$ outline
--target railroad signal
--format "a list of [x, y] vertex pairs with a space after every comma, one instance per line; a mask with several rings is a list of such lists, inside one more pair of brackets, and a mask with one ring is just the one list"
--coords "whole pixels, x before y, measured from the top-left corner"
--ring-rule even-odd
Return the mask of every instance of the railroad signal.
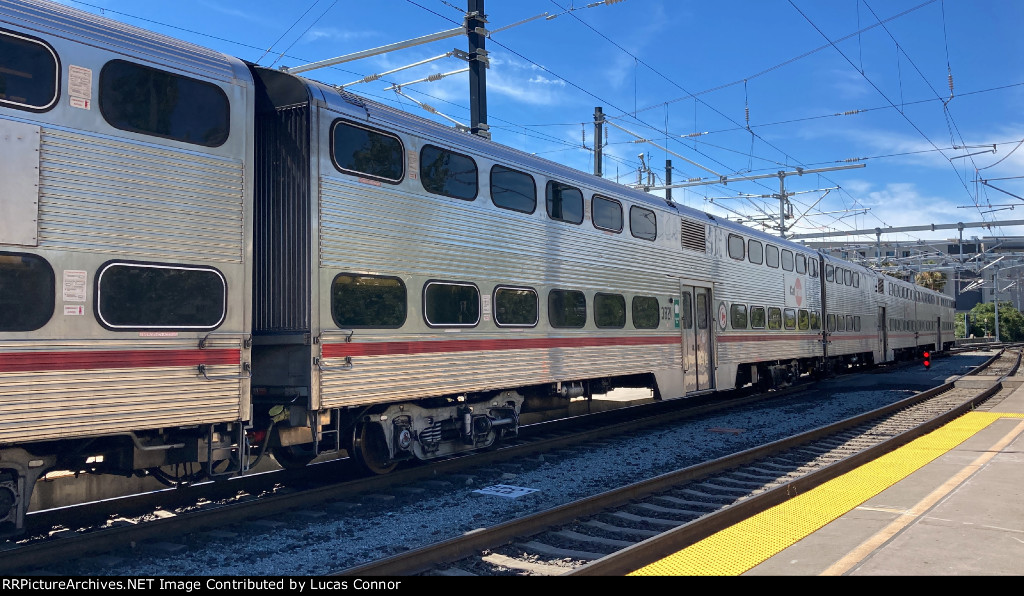
[[924, 351], [923, 354], [923, 362], [925, 369], [929, 369], [931, 364], [930, 359], [930, 352], [928, 351]]

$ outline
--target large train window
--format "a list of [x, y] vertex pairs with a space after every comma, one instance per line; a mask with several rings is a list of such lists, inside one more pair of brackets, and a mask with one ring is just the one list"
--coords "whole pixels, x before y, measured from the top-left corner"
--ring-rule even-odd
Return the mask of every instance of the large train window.
[[216, 328], [223, 322], [227, 307], [227, 287], [225, 278], [218, 270], [206, 267], [126, 262], [110, 262], [100, 267], [96, 277], [96, 315], [100, 323], [109, 329], [119, 330], [140, 329], [180, 329], [207, 330]]
[[526, 213], [532, 213], [536, 210], [537, 197], [536, 186], [533, 177], [528, 174], [499, 165], [494, 165], [491, 170], [490, 186], [492, 202], [498, 207]]
[[423, 311], [426, 322], [431, 326], [471, 327], [477, 325], [480, 319], [480, 300], [478, 288], [474, 284], [454, 282], [428, 282], [424, 288], [424, 306]]
[[28, 111], [41, 112], [51, 109], [59, 99], [60, 65], [58, 57], [52, 48], [42, 41], [34, 38], [0, 30], [0, 105]]
[[807, 263], [805, 255], [801, 254], [796, 254], [796, 272], [799, 274], [803, 274], [807, 273]]
[[623, 295], [598, 293], [594, 297], [594, 307], [595, 323], [598, 328], [624, 328], [626, 319], [625, 300]]
[[539, 300], [537, 292], [531, 288], [507, 287], [497, 287], [494, 292], [493, 304], [495, 323], [499, 326], [524, 327], [534, 327], [539, 321]]
[[630, 207], [630, 226], [631, 234], [636, 238], [653, 241], [657, 236], [657, 222], [655, 213], [650, 210], [635, 206]]
[[772, 330], [778, 330], [782, 328], [782, 312], [780, 308], [774, 307], [768, 307], [768, 328]]
[[373, 179], [395, 184], [404, 178], [405, 154], [402, 142], [396, 135], [339, 120], [333, 123], [331, 135], [331, 154], [335, 167], [341, 172], [368, 177]]
[[730, 308], [730, 321], [732, 329], [746, 329], [748, 324], [747, 306], [740, 304], [733, 304]]
[[778, 268], [780, 263], [779, 247], [769, 244], [766, 247], [765, 259], [767, 267]]
[[830, 282], [834, 281], [835, 277], [834, 266], [826, 264], [825, 269], [825, 276], [826, 282]]
[[431, 145], [425, 145], [420, 152], [420, 179], [424, 189], [431, 193], [471, 201], [476, 198], [478, 190], [478, 172], [476, 164], [473, 159], [468, 156], [456, 153]]
[[331, 313], [336, 326], [343, 328], [398, 328], [404, 324], [407, 314], [407, 292], [404, 284], [399, 278], [349, 274], [342, 273], [336, 276], [332, 282], [331, 295]]
[[621, 203], [615, 200], [603, 197], [595, 194], [592, 198], [592, 222], [595, 228], [616, 232], [621, 232], [623, 227], [623, 213]]
[[803, 309], [799, 309], [797, 318], [798, 328], [801, 330], [808, 330], [810, 323], [810, 316], [809, 311]]
[[782, 269], [786, 271], [794, 271], [794, 255], [792, 251], [785, 249], [783, 249], [781, 253], [781, 261]]
[[750, 239], [747, 244], [748, 259], [750, 263], [759, 265], [763, 264], [764, 256], [763, 244], [759, 241]]
[[583, 221], [584, 211], [584, 202], [582, 192], [577, 188], [554, 181], [549, 181], [546, 186], [546, 202], [548, 215], [552, 219], [569, 223], [579, 224]]
[[228, 139], [230, 126], [230, 103], [224, 91], [214, 84], [121, 60], [112, 60], [103, 66], [99, 79], [99, 105], [101, 114], [108, 123], [118, 129], [210, 147], [220, 146]]
[[586, 323], [586, 298], [582, 291], [570, 290], [550, 290], [548, 297], [548, 314], [550, 326], [557, 328], [583, 328]]
[[820, 315], [819, 311], [810, 311], [810, 330], [820, 330], [821, 326], [821, 322]]
[[783, 321], [785, 329], [790, 330], [796, 329], [797, 318], [796, 309], [788, 308], [783, 310]]
[[732, 234], [728, 234], [728, 253], [731, 258], [738, 260], [744, 260], [744, 242], [742, 237]]
[[754, 329], [763, 329], [766, 325], [766, 311], [764, 306], [751, 306], [750, 311], [750, 326]]
[[641, 329], [654, 329], [658, 328], [660, 321], [660, 311], [659, 302], [656, 297], [634, 296], [632, 300], [632, 318], [634, 328]]
[[0, 252], [0, 331], [32, 331], [43, 327], [53, 315], [55, 300], [55, 276], [52, 268], [46, 260], [35, 255], [18, 253]]

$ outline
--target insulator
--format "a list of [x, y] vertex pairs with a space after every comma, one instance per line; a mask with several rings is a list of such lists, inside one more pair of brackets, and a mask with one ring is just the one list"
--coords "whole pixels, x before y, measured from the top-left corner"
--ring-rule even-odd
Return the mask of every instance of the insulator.
[[954, 85], [953, 78], [951, 71], [948, 75], [948, 86], [951, 92], [952, 93], [954, 89]]
[[843, 116], [853, 115], [857, 114], [861, 112], [861, 110], [850, 110], [852, 111], [847, 111], [842, 114]]
[[436, 74], [432, 74], [427, 77], [428, 81], [429, 81], [433, 82], [441, 79], [445, 75], [442, 73], [434, 73]]
[[746, 122], [748, 122], [749, 124], [750, 116], [749, 118], [750, 112], [749, 107], [747, 107], [745, 108], [745, 112]]

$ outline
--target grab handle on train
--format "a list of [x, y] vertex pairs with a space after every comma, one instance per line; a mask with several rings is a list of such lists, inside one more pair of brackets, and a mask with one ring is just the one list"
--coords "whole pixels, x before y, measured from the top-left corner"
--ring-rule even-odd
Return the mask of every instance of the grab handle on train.
[[227, 339], [240, 338], [245, 349], [252, 347], [252, 335], [250, 334], [241, 335], [236, 333], [224, 332], [210, 332], [198, 340], [198, 349], [207, 349], [211, 340], [220, 338]]
[[324, 366], [321, 358], [317, 357], [313, 359], [314, 364], [322, 371], [348, 370], [354, 367], [351, 356], [345, 356], [343, 365], [329, 366]]
[[198, 374], [202, 375], [207, 380], [239, 380], [250, 379], [252, 376], [252, 369], [250, 363], [243, 363], [242, 366], [244, 373], [240, 375], [210, 376], [207, 373], [207, 365], [203, 364], [198, 365]]

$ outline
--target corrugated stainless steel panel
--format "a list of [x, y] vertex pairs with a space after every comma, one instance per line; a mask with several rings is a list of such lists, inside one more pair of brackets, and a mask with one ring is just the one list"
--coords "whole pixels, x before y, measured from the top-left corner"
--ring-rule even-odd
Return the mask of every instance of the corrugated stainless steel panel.
[[[375, 271], [398, 272], [452, 280], [488, 280], [525, 285], [561, 284], [576, 289], [664, 292], [667, 260], [650, 259], [651, 244], [622, 234], [613, 236], [587, 227], [551, 222], [543, 211], [543, 201], [535, 214], [525, 214], [496, 208], [482, 197], [471, 203], [434, 195], [414, 195], [386, 185], [380, 187], [324, 177], [321, 182], [321, 267], [341, 271]], [[700, 270], [702, 260], [671, 256], [673, 264]]]
[[506, 388], [576, 379], [631, 374], [646, 370], [678, 366], [682, 353], [677, 345], [595, 347], [507, 350], [406, 355], [362, 356], [353, 358], [353, 367], [347, 370], [331, 370], [330, 366], [338, 364], [331, 359], [325, 361], [325, 370], [321, 375], [321, 407], [334, 407], [363, 403], [377, 403], [500, 388]]
[[[248, 378], [240, 365], [216, 363], [213, 351], [208, 361], [195, 342], [188, 340], [119, 341], [111, 340], [66, 340], [44, 342], [0, 341], [0, 410], [7, 414], [0, 422], [0, 442], [33, 441], [113, 434], [144, 429], [235, 421], [247, 417]], [[216, 336], [207, 344], [210, 350], [237, 352], [240, 363], [250, 360], [241, 338]], [[206, 369], [207, 380], [194, 365], [176, 365], [162, 361], [166, 355], [181, 350], [190, 352], [190, 360], [212, 362]], [[127, 367], [123, 364], [125, 351], [153, 363], [146, 366], [138, 365]], [[26, 370], [12, 370], [15, 360]], [[90, 363], [77, 369], [72, 361]]]
[[244, 243], [243, 215], [244, 169], [241, 159], [231, 160], [44, 127], [41, 146], [40, 205], [40, 248], [123, 254], [163, 261], [197, 260], [241, 263], [243, 259]]
[[131, 55], [145, 55], [149, 60], [206, 78], [230, 81], [234, 79], [234, 69], [224, 55], [205, 48], [65, 6], [40, 0], [25, 1], [17, 0], [0, 0], [0, 23], [6, 22], [43, 34], [58, 35], [94, 45], [111, 49]]

